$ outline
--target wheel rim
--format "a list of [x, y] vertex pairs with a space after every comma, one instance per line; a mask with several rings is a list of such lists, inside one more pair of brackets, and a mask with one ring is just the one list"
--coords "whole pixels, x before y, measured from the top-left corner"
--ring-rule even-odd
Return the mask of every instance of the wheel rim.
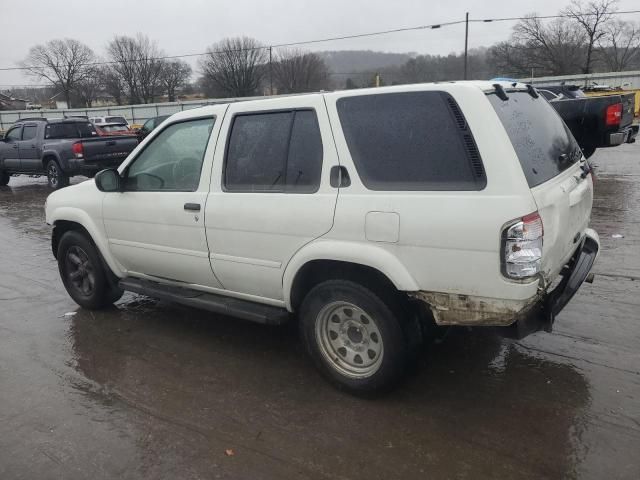
[[57, 168], [55, 164], [53, 164], [49, 166], [48, 171], [48, 176], [50, 184], [55, 187], [58, 183], [58, 172]]
[[322, 353], [330, 365], [344, 375], [354, 378], [362, 378], [371, 376], [379, 369], [383, 358], [384, 350], [382, 336], [373, 318], [362, 309], [348, 302], [334, 302], [323, 307], [316, 318], [316, 340]]
[[87, 253], [83, 249], [78, 246], [72, 246], [67, 251], [65, 258], [66, 273], [68, 284], [78, 292], [85, 296], [89, 296], [93, 293], [95, 286], [95, 271]]

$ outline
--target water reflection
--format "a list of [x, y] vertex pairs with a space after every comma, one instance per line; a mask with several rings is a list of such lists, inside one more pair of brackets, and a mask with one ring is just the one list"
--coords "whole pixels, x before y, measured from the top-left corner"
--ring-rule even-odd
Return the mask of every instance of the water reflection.
[[[455, 330], [439, 345], [432, 345], [409, 382], [391, 395], [370, 402], [337, 392], [320, 379], [301, 353], [294, 329], [264, 327], [130, 296], [117, 309], [98, 313], [79, 310], [70, 327], [76, 369], [92, 382], [76, 386], [79, 392], [107, 405], [143, 416], [137, 423], [137, 443], [144, 458], [154, 457], [160, 466], [172, 461], [193, 471], [205, 475], [208, 468], [229, 468], [231, 473], [240, 474], [239, 466], [224, 463], [224, 448], [234, 448], [243, 459], [242, 466], [251, 477], [266, 470], [269, 477], [316, 477], [421, 478], [428, 472], [435, 478], [469, 475], [473, 478], [539, 477], [564, 478], [575, 475], [582, 415], [589, 402], [588, 382], [572, 367], [532, 354], [516, 344], [488, 334]], [[165, 439], [158, 444], [143, 439], [163, 433]]]

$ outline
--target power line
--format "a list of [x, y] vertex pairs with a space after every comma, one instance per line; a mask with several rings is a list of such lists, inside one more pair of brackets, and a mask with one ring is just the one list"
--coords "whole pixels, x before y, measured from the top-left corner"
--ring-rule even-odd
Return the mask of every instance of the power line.
[[[220, 53], [247, 51], [307, 45], [336, 41], [369, 37], [412, 31], [435, 29], [467, 23], [465, 20], [459, 20], [432, 24], [398, 28], [380, 31], [330, 37], [325, 38], [268, 45], [228, 50], [223, 51], [217, 50], [210, 50], [205, 52], [151, 57], [143, 60], [135, 59], [123, 61], [107, 61], [83, 63], [77, 66], [98, 66], [125, 63], [132, 63], [144, 61], [163, 60], [196, 57]], [[476, 19], [469, 19], [469, 23], [487, 23], [526, 20], [568, 18], [575, 18], [575, 15], [563, 14], [554, 15], [494, 18]], [[0, 67], [0, 71], [36, 70], [44, 67], [30, 66], [24, 66], [20, 67]], [[640, 10], [628, 10], [607, 13], [610, 15], [616, 15], [640, 13]], [[582, 16], [593, 16], [599, 14], [593, 13], [586, 13]]]

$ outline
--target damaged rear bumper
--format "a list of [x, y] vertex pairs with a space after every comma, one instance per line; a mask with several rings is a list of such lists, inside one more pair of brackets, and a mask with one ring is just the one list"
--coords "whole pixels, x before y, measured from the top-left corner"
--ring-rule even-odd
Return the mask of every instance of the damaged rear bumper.
[[537, 295], [524, 301], [489, 298], [421, 291], [409, 293], [411, 297], [428, 304], [438, 325], [452, 325], [500, 327], [499, 332], [506, 337], [523, 338], [532, 333], [542, 330], [550, 332], [556, 316], [569, 303], [584, 281], [592, 281], [589, 277], [591, 269], [597, 257], [599, 249], [599, 240], [596, 232], [589, 229], [572, 257], [560, 273], [561, 277], [551, 289], [542, 291]]

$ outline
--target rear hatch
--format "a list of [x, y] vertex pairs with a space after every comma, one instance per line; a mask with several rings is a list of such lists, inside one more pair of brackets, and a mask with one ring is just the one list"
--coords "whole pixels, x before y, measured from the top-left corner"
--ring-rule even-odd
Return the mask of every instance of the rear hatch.
[[542, 96], [537, 98], [526, 90], [508, 92], [508, 99], [502, 100], [495, 94], [489, 94], [488, 97], [509, 136], [519, 160], [543, 222], [544, 234], [541, 270], [549, 281], [553, 280], [577, 248], [589, 223], [593, 196], [593, 186], [591, 176], [584, 173], [589, 167], [584, 159], [580, 148], [562, 119]]
[[132, 150], [137, 146], [138, 142], [137, 138], [132, 136], [123, 136], [115, 137], [111, 136], [109, 137], [95, 138], [82, 140], [85, 162], [90, 163], [118, 164], [125, 159]]

